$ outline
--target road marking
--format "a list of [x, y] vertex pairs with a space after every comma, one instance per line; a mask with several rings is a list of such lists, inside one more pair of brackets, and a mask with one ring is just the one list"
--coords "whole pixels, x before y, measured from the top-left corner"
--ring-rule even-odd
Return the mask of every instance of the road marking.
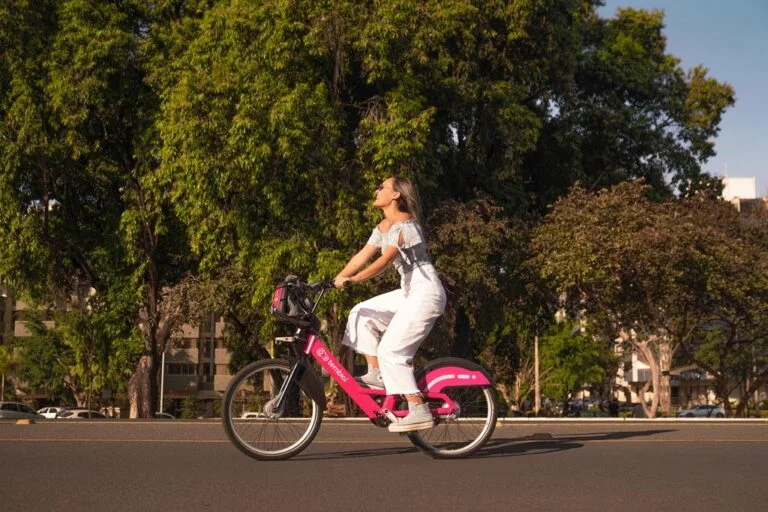
[[[693, 443], [768, 443], [768, 439], [581, 439], [577, 437], [556, 437], [549, 442], [553, 443], [562, 442], [601, 443]], [[543, 442], [539, 440], [527, 439], [521, 439], [516, 442]]]
[[[630, 443], [768, 443], [768, 439], [640, 439], [596, 439], [560, 438], [556, 437], [551, 440], [520, 439], [512, 440], [496, 439], [497, 442], [512, 444], [519, 443], [545, 442], [553, 444], [567, 442], [594, 443], [609, 443], [613, 444]], [[156, 439], [131, 439], [125, 438], [119, 439], [76, 438], [72, 439], [50, 438], [24, 439], [12, 438], [0, 438], [0, 442], [46, 443], [175, 443], [210, 444], [231, 443], [227, 439], [217, 440]], [[396, 444], [401, 443], [405, 444], [405, 440], [319, 440], [314, 440], [311, 444]]]
[[[40, 443], [180, 443], [203, 444], [229, 444], [230, 440], [182, 440], [176, 439], [158, 440], [146, 439], [148, 440], [126, 439], [83, 439], [85, 438], [73, 439], [47, 438], [31, 439], [0, 438], [0, 443], [5, 442]], [[407, 444], [403, 441], [399, 442], [394, 440], [388, 441], [375, 441], [355, 440], [333, 441], [314, 440], [311, 444]]]

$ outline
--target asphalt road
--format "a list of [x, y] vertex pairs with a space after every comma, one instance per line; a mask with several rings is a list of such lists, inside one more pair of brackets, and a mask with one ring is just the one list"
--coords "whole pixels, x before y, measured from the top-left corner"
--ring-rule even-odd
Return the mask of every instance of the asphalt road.
[[491, 441], [476, 457], [453, 461], [434, 460], [413, 448], [406, 438], [364, 423], [326, 421], [314, 443], [304, 453], [286, 462], [259, 462], [240, 453], [226, 439], [220, 423], [209, 421], [99, 421], [84, 422], [57, 420], [28, 425], [0, 422], [0, 507], [1, 511], [102, 510], [137, 511], [199, 510], [342, 511], [433, 510], [446, 511], [592, 511], [596, 510], [639, 511], [765, 511], [768, 501], [768, 423], [724, 421], [642, 422], [571, 421], [538, 423], [527, 421], [499, 424]]

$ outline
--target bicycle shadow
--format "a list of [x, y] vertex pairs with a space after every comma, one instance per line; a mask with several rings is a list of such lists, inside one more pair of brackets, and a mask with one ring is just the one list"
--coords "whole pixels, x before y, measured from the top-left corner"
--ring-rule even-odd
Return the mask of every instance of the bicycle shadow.
[[395, 447], [375, 448], [355, 450], [350, 450], [328, 453], [306, 454], [300, 454], [291, 460], [302, 460], [309, 461], [328, 460], [346, 458], [373, 457], [388, 456], [420, 452], [415, 446], [406, 446], [404, 447]]
[[[587, 442], [606, 441], [615, 441], [632, 438], [657, 435], [677, 431], [673, 429], [648, 430], [557, 435], [549, 439], [539, 439], [539, 435], [533, 435], [511, 438], [493, 438], [478, 452], [468, 458], [509, 457], [527, 455], [539, 455], [564, 451], [583, 447]], [[355, 450], [347, 450], [329, 453], [304, 454], [297, 456], [292, 460], [328, 460], [346, 458], [373, 457], [397, 455], [420, 452], [415, 446], [393, 447], [371, 448]]]
[[542, 439], [540, 435], [534, 435], [512, 438], [493, 438], [472, 458], [497, 457], [505, 457], [527, 455], [537, 455], [558, 452], [583, 447], [586, 442], [617, 441], [630, 438], [650, 436], [677, 431], [673, 429], [658, 429], [656, 430], [647, 430], [612, 432], [603, 432], [576, 434], [555, 435], [548, 439]]

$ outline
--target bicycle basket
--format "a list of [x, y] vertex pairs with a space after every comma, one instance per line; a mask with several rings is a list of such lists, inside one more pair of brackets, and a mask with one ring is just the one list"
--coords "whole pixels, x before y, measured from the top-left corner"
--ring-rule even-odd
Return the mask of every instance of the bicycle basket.
[[287, 322], [300, 327], [306, 327], [311, 324], [310, 313], [313, 308], [312, 301], [306, 296], [306, 292], [294, 276], [290, 276], [283, 282], [279, 283], [274, 292], [271, 309], [272, 314], [281, 321]]

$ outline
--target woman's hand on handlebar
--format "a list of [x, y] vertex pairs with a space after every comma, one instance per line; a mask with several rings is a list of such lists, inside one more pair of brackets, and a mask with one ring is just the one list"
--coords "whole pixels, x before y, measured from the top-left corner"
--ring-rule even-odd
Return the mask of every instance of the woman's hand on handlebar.
[[337, 276], [334, 280], [334, 285], [338, 288], [344, 288], [354, 283], [353, 279], [350, 277], [345, 277]]

